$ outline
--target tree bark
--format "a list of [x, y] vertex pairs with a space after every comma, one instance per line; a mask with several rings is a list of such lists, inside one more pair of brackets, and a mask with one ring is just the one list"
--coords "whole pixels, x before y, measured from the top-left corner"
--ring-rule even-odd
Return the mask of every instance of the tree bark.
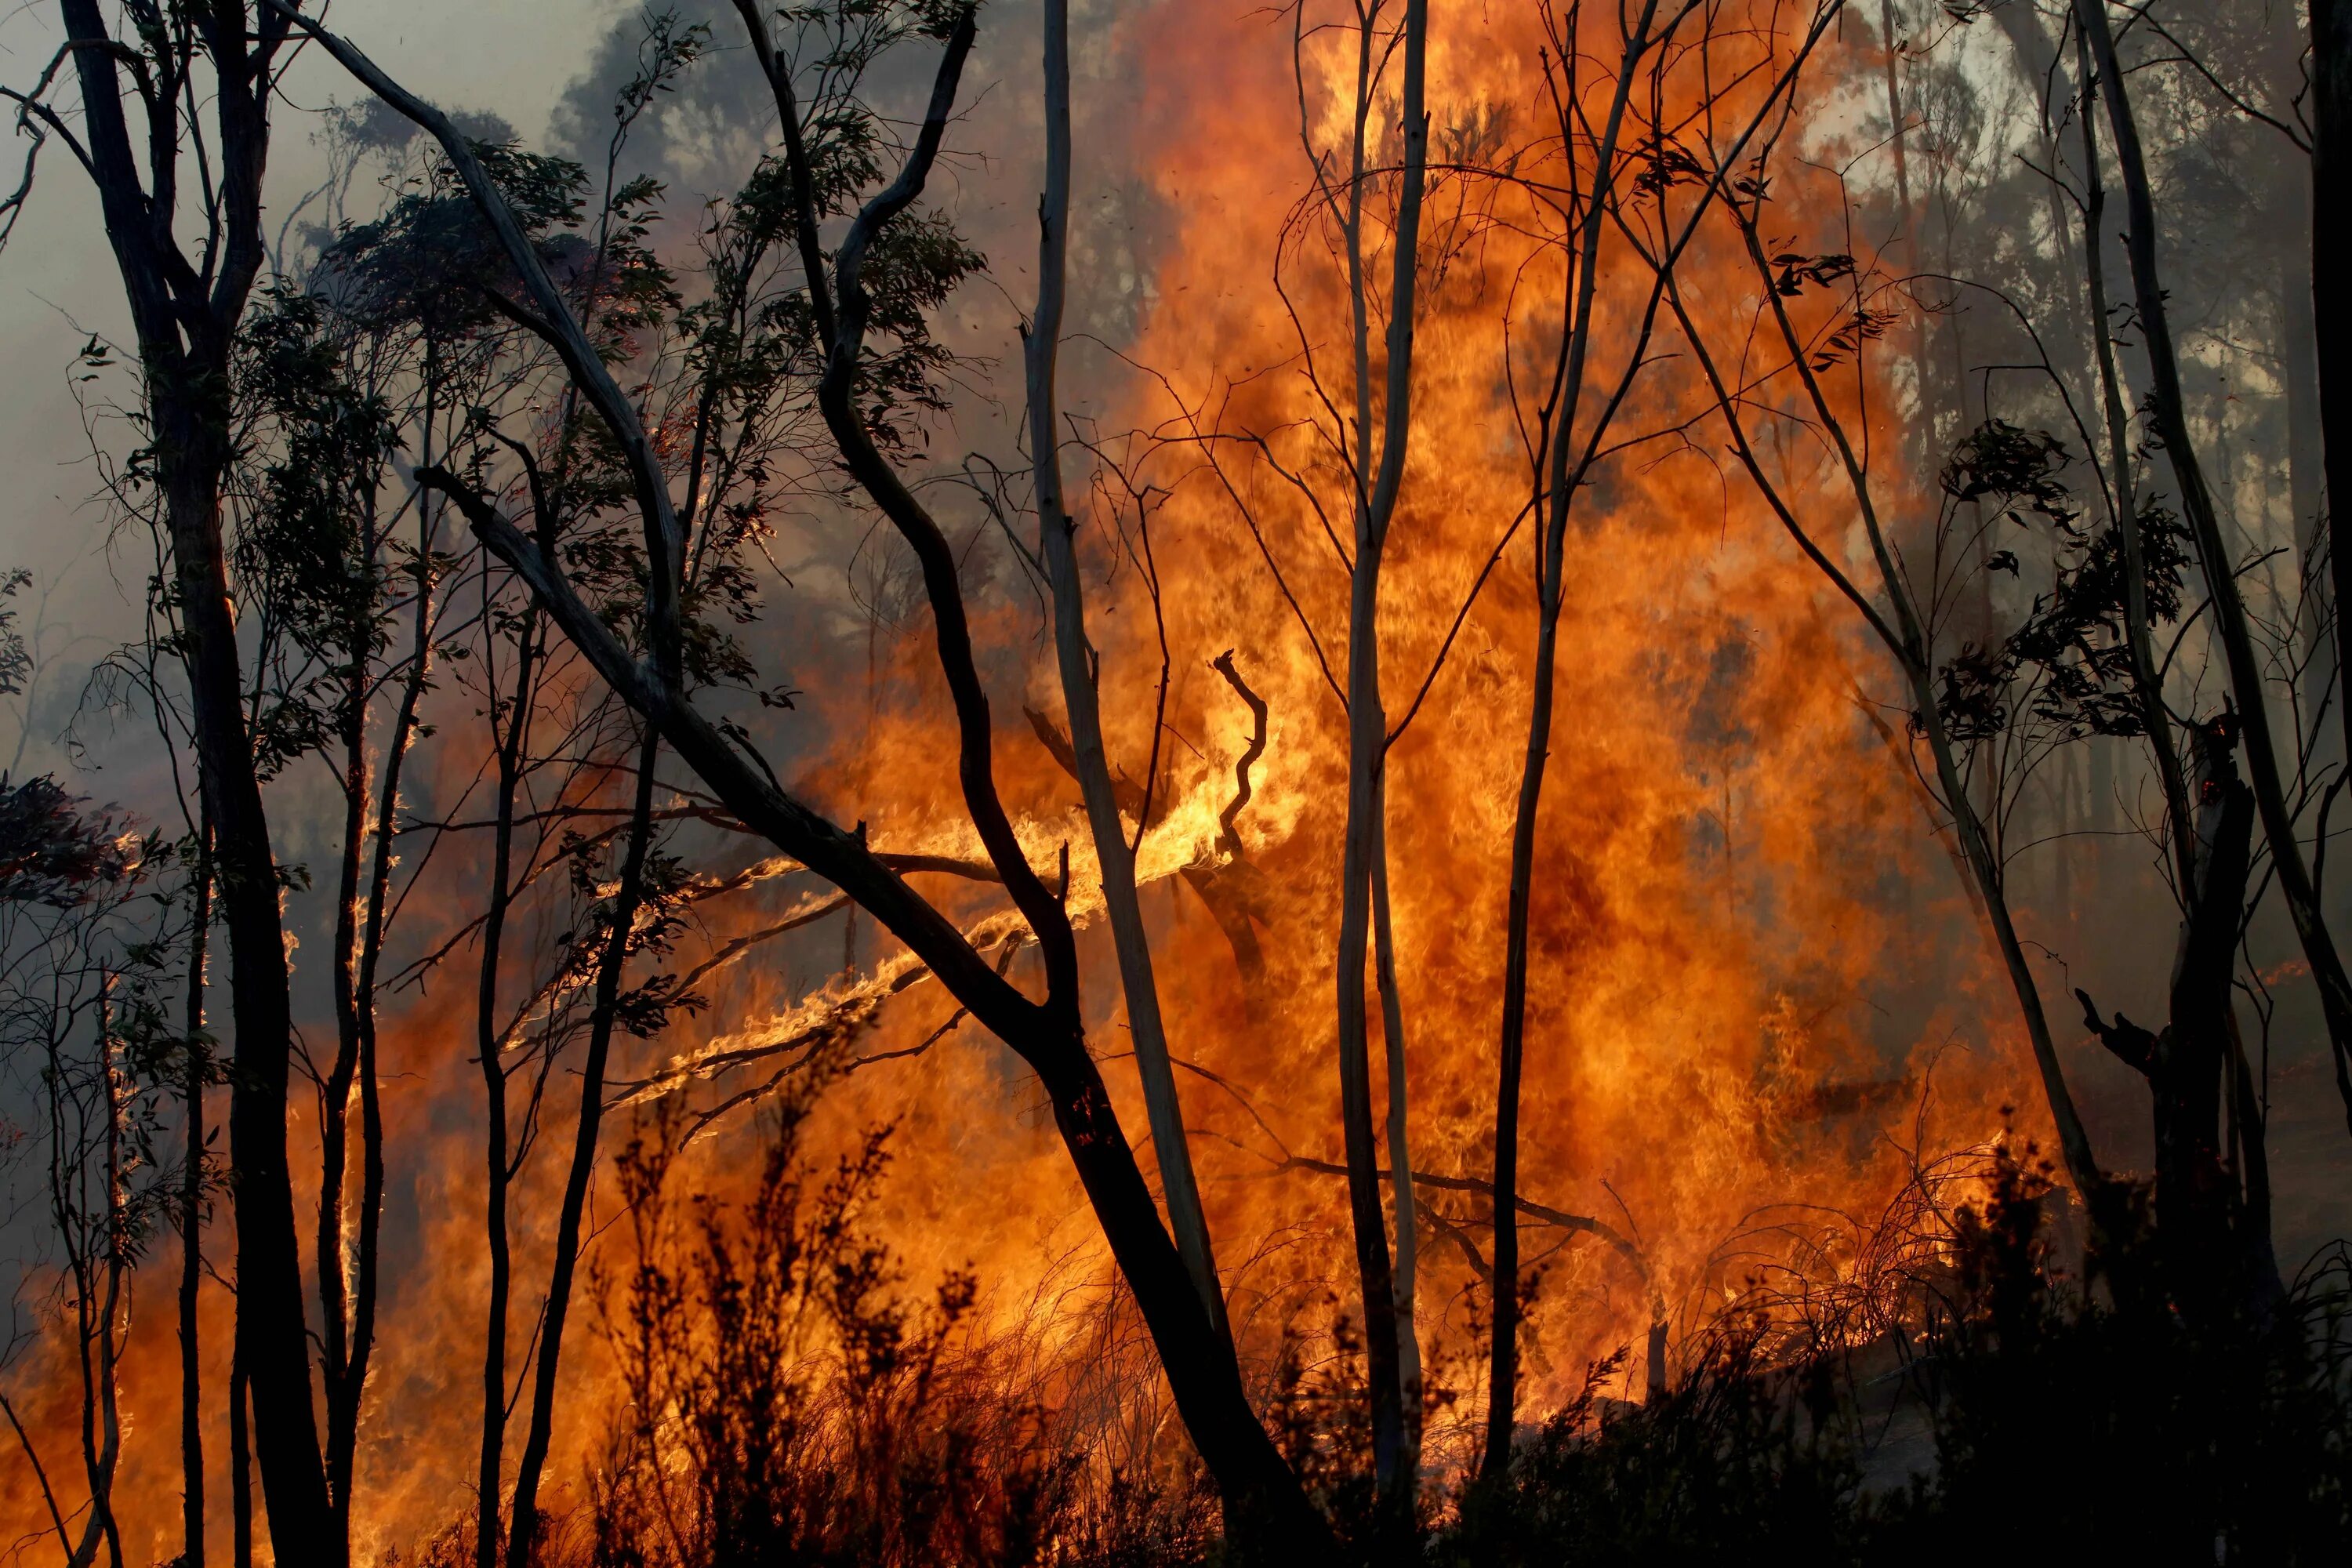
[[1389, 1187], [1396, 1237], [1392, 1283], [1402, 1413], [1401, 1471], [1411, 1477], [1419, 1473], [1422, 1445], [1423, 1375], [1416, 1321], [1417, 1212], [1410, 1144], [1410, 1100], [1406, 1025], [1398, 978], [1391, 903], [1384, 787], [1375, 824], [1376, 839], [1373, 848], [1373, 960], [1381, 1006], [1387, 1096], [1386, 1138], [1390, 1164]]
[[[380, 1237], [385, 1177], [376, 999], [386, 929], [394, 905], [392, 884], [401, 787], [432, 665], [435, 517], [428, 493], [418, 493], [413, 642], [377, 789], [364, 920], [360, 927], [352, 1010], [357, 1030], [356, 1079], [360, 1101], [360, 1198], [350, 1331], [340, 1382], [329, 1387], [327, 1464], [331, 1497], [348, 1524], [358, 1434], [374, 1343], [381, 1264]], [[436, 346], [427, 335], [425, 367], [426, 397], [419, 455], [430, 460], [438, 389]]]
[[2090, 46], [2105, 95], [2128, 216], [2126, 245], [2139, 321], [2153, 377], [2151, 417], [2168, 458], [2210, 595], [2215, 625], [2243, 730], [2249, 773], [2277, 880], [2318, 990], [2347, 1123], [2352, 1128], [2352, 986], [2324, 917], [2286, 800], [2271, 728], [2263, 670], [2254, 649], [2231, 554], [2189, 434], [2168, 310], [2158, 266], [2154, 200], [2126, 87], [2117, 60], [2104, 0], [2073, 0], [2076, 17]]
[[[337, 879], [332, 969], [338, 1045], [320, 1100], [320, 1167], [313, 1268], [321, 1312], [320, 1330], [321, 1373], [327, 1423], [325, 1466], [330, 1501], [340, 1531], [349, 1535], [351, 1465], [357, 1424], [357, 1393], [348, 1377], [351, 1356], [345, 1224], [351, 1189], [349, 1131], [361, 1053], [358, 975], [361, 909], [373, 785], [368, 747], [368, 645], [374, 598], [372, 582], [343, 629], [347, 643], [340, 731], [344, 815]], [[360, 519], [359, 570], [372, 576], [374, 552], [373, 517]]]
[[653, 832], [651, 818], [660, 735], [648, 725], [640, 748], [628, 836], [609, 930], [599, 961], [587, 1047], [584, 1054], [573, 1149], [559, 1214], [544, 1314], [533, 1376], [531, 1406], [509, 1512], [507, 1568], [531, 1568], [541, 1521], [538, 1493], [550, 1447], [560, 1359], [581, 1244], [585, 1204], [597, 1161], [604, 1083], [632, 931], [644, 897], [645, 868]]
[[[2084, 246], [2085, 275], [2108, 452], [2107, 466], [2126, 570], [2126, 637], [2142, 726], [2156, 761], [2173, 843], [2173, 865], [2184, 908], [2193, 907], [2196, 895], [2194, 815], [2154, 655], [2146, 566], [2126, 414], [2115, 353], [2104, 258], [2105, 182], [2100, 168], [2095, 114], [2086, 107], [2080, 118], [2084, 156]], [[2087, 42], [2077, 29], [2077, 70], [2085, 93], [2096, 94], [2096, 70]]]
[[1040, 206], [1039, 286], [1035, 315], [1024, 335], [1028, 420], [1041, 549], [1052, 596], [1057, 667], [1070, 728], [1070, 747], [1096, 851], [1141, 1086], [1171, 1228], [1204, 1310], [1220, 1333], [1228, 1331], [1222, 1288], [1189, 1147], [1134, 872], [1134, 859], [1114, 792], [1100, 721], [1097, 656], [1087, 636], [1082, 584], [1061, 475], [1055, 380], [1066, 291], [1071, 164], [1067, 0], [1044, 0], [1045, 178]]
[[2315, 342], [2326, 497], [2326, 534], [2336, 616], [2336, 698], [2345, 729], [2347, 763], [2352, 765], [2352, 298], [2347, 298], [2347, 279], [2352, 279], [2352, 0], [2309, 0], [2312, 120], [2311, 188], [2312, 244], [2309, 302]]
[[[1365, 181], [1363, 131], [1372, 85], [1360, 64], [1357, 130], [1347, 231], [1356, 395], [1353, 476], [1356, 496], [1349, 626], [1349, 784], [1340, 889], [1341, 906], [1335, 976], [1340, 1110], [1365, 1336], [1376, 1485], [1390, 1507], [1408, 1503], [1418, 1479], [1406, 1471], [1405, 1399], [1395, 1290], [1370, 1092], [1366, 984], [1374, 864], [1389, 740], [1379, 665], [1380, 576], [1384, 549], [1408, 458], [1421, 205], [1426, 172], [1428, 121], [1424, 104], [1427, 0], [1407, 0], [1402, 37], [1403, 166], [1394, 231], [1378, 469], [1367, 487], [1372, 419], [1368, 289], [1361, 260], [1361, 195]], [[1368, 59], [1372, 47], [1368, 18], [1359, 57]]]
[[177, 1299], [181, 1366], [181, 1437], [183, 1480], [183, 1568], [205, 1568], [205, 1485], [203, 1435], [203, 1400], [198, 1293], [202, 1272], [203, 1179], [205, 1136], [205, 1101], [211, 1056], [205, 1036], [205, 986], [212, 893], [209, 818], [200, 806], [188, 964], [183, 1094], [187, 1113], [180, 1200], [181, 1270]]
[[[1536, 499], [1546, 522], [1536, 550], [1537, 638], [1528, 726], [1512, 832], [1493, 1161], [1495, 1242], [1487, 1405], [1481, 1475], [1497, 1479], [1508, 1466], [1517, 1418], [1517, 1335], [1520, 1318], [1517, 1195], [1519, 1115], [1528, 977], [1532, 886], [1538, 814], [1549, 752], [1568, 518], [1583, 475], [1583, 461], [1571, 465], [1596, 295], [1598, 254], [1612, 189], [1617, 152], [1639, 62], [1650, 42], [1658, 0], [1645, 0], [1638, 22], [1627, 36], [1573, 258], [1573, 299], [1563, 312], [1554, 383], [1557, 405], [1544, 424], [1548, 444], [1539, 451]], [[1597, 430], [1587, 448], [1598, 447]]]
[[[290, 1552], [298, 1542], [331, 1568], [347, 1561], [348, 1546], [334, 1527], [313, 1407], [300, 1267], [285, 1137], [291, 1023], [277, 868], [248, 733], [219, 508], [223, 473], [233, 457], [226, 402], [232, 342], [264, 256], [259, 226], [275, 54], [288, 29], [283, 12], [255, 19], [238, 0], [216, 0], [140, 41], [152, 61], [174, 78], [141, 100], [150, 114], [148, 180], [142, 182], [123, 110], [118, 61], [122, 56], [94, 0], [59, 0], [81, 90], [89, 163], [138, 339], [165, 526], [169, 536], [204, 801], [213, 821], [216, 897], [228, 939], [230, 1013], [235, 1026], [229, 1120], [236, 1254], [236, 1339], [252, 1403], [257, 1453], [274, 1538]], [[177, 121], [182, 68], [200, 52], [213, 65], [217, 139], [206, 218], [219, 242], [201, 271], [184, 258], [173, 230], [178, 155], [185, 130]]]
[[[2156, 1207], [2159, 1259], [2173, 1301], [2195, 1322], [2224, 1329], [2237, 1317], [2265, 1321], [2284, 1296], [2270, 1242], [2266, 1145], [2259, 1110], [2242, 1099], [2249, 1091], [2232, 1006], [2232, 983], [2249, 876], [2255, 801], [2231, 761], [2239, 726], [2227, 715], [2208, 721], [2198, 733], [2200, 812], [2190, 857], [2198, 886], [2179, 936], [2169, 989], [2169, 1024], [2153, 1035], [2119, 1014], [2109, 1024], [2084, 991], [2077, 990], [2088, 1024], [2113, 1054], [2144, 1076], [2149, 1087], [2157, 1164]], [[2231, 1142], [2238, 1145], [2246, 1179], [2242, 1189], [2228, 1154]], [[2224, 1135], [2224, 1091], [2231, 1102], [2231, 1137]]]
[[512, 860], [515, 806], [533, 699], [536, 647], [541, 631], [535, 614], [526, 616], [520, 633], [513, 696], [506, 707], [506, 731], [496, 742], [497, 775], [490, 889], [482, 927], [477, 1003], [476, 1046], [485, 1089], [485, 1230], [489, 1268], [481, 1384], [482, 1399], [477, 1473], [478, 1506], [477, 1568], [497, 1568], [499, 1553], [504, 1436], [506, 1418], [506, 1356], [511, 1266], [506, 1200], [512, 1173], [506, 1101], [505, 1033], [498, 1016], [503, 932], [512, 897]]

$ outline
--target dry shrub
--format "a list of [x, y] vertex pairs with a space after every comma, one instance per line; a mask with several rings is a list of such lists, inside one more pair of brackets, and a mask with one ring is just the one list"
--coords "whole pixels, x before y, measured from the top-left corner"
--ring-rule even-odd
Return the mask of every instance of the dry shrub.
[[673, 1191], [677, 1147], [667, 1121], [642, 1128], [618, 1159], [631, 1249], [627, 1274], [607, 1291], [606, 1322], [623, 1387], [591, 1479], [593, 1568], [726, 1568], [795, 1564], [873, 1568], [1012, 1568], [1024, 1564], [1158, 1564], [1198, 1560], [1211, 1537], [1209, 1501], [1195, 1479], [1169, 1481], [1100, 1466], [1059, 1426], [1017, 1342], [992, 1340], [975, 1327], [976, 1279], [950, 1270], [923, 1293], [911, 1292], [892, 1251], [860, 1219], [887, 1165], [888, 1129], [876, 1128], [827, 1171], [803, 1155], [798, 1114], [775, 1119], [757, 1185], [740, 1205]]
[[[2095, 1196], [2081, 1268], [2059, 1267], [2073, 1251], [2045, 1173], [1999, 1146], [1977, 1195], [1945, 1210], [1917, 1194], [1847, 1251], [1852, 1284], [1774, 1273], [1693, 1338], [1686, 1373], [1665, 1397], [1638, 1410], [1598, 1398], [1614, 1364], [1596, 1364], [1584, 1393], [1519, 1451], [1500, 1481], [1465, 1487], [1426, 1560], [1466, 1568], [1794, 1561], [1927, 1568], [2017, 1559], [2089, 1562], [2341, 1563], [2352, 1551], [2352, 1253], [2324, 1253], [2280, 1310], [2219, 1321], [2180, 1311], [2164, 1291], [2145, 1190], [2119, 1185]], [[1883, 1397], [1892, 1390], [1924, 1434], [1917, 1475], [1868, 1477], [1872, 1447], [1891, 1423]]]

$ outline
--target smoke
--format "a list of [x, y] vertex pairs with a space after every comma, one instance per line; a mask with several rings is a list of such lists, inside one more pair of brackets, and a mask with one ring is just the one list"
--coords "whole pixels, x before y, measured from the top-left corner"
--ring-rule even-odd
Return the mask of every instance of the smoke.
[[[1716, 428], [1646, 384], [1632, 413], [1656, 443], [1612, 461], [1578, 500], [1558, 735], [1541, 823], [1526, 1194], [1584, 1220], [1532, 1229], [1536, 1405], [1574, 1389], [1586, 1362], [1635, 1340], [1663, 1297], [1678, 1334], [1776, 1258], [1797, 1205], [1871, 1214], [1913, 1164], [2002, 1135], [2041, 1132], [2013, 1007], [1939, 835], [1904, 733], [1909, 711], [1842, 608], [1768, 519], [1738, 497]], [[1233, 1267], [1255, 1368], [1289, 1325], [1323, 1334], [1350, 1288], [1337, 1154], [1330, 999], [1344, 724], [1325, 672], [1342, 648], [1346, 574], [1303, 493], [1332, 485], [1329, 433], [1339, 423], [1300, 374], [1340, 340], [1329, 257], [1277, 258], [1312, 174], [1299, 123], [1338, 113], [1328, 62], [1313, 59], [1304, 112], [1280, 21], [1239, 7], [1129, 0], [1076, 6], [1077, 170], [1065, 403], [1075, 430], [1126, 465], [1099, 464], [1087, 556], [1114, 759], [1162, 808], [1143, 840], [1149, 912], [1220, 1249]], [[1382, 626], [1393, 722], [1429, 688], [1388, 766], [1417, 1157], [1424, 1172], [1474, 1184], [1486, 1169], [1510, 827], [1535, 620], [1525, 534], [1496, 552], [1527, 498], [1507, 301], [1552, 263], [1535, 237], [1543, 214], [1481, 185], [1536, 100], [1528, 19], [1509, 7], [1443, 5], [1432, 97], [1463, 170], [1444, 274], [1432, 280], [1420, 409]], [[693, 1176], [714, 1190], [746, 1180], [756, 1089], [783, 1041], [822, 1040], [837, 1070], [810, 1136], [847, 1145], [876, 1122], [897, 1127], [871, 1222], [923, 1273], [972, 1268], [985, 1315], [1034, 1314], [1076, 1343], [1106, 1292], [1101, 1245], [1033, 1087], [1008, 1053], [930, 986], [867, 923], [811, 921], [705, 983], [709, 1009], [642, 1043], [614, 1081], [677, 1079], [699, 1111], [733, 1097], [692, 1149]], [[1915, 233], [1899, 233], [1876, 60], [1860, 37], [1814, 127], [1814, 150], [1851, 161], [1870, 239], [1918, 274], [1929, 356], [1890, 377], [1885, 430], [1915, 489], [1977, 417], [1997, 413], [2066, 432], [2067, 405], [2030, 376], [2019, 310], [2036, 321], [2081, 311], [2050, 259], [2067, 213], [2019, 171], [2043, 145], [2033, 85], [1996, 50], [1992, 22], [1952, 39], [1962, 64], [1906, 67]], [[940, 314], [956, 360], [950, 413], [929, 423], [914, 462], [958, 545], [996, 710], [997, 776], [1042, 867], [1068, 851], [1073, 910], [1099, 902], [1074, 787], [1015, 710], [1055, 715], [1041, 605], [1012, 538], [971, 477], [1021, 470], [1020, 325], [1035, 294], [1038, 7], [990, 5], [948, 158], [929, 197], [988, 262]], [[791, 687], [789, 710], [714, 698], [712, 715], [743, 724], [773, 767], [887, 852], [971, 858], [929, 620], [903, 550], [832, 474], [773, 518], [763, 618], [747, 633], [763, 689]], [[362, 1536], [404, 1545], [465, 1506], [486, 1271], [472, 995], [456, 973], [428, 973], [393, 998], [387, 1016], [386, 1345], [371, 1390], [362, 1462]], [[2228, 503], [2290, 583], [2314, 544], [2313, 421], [2292, 327], [2305, 221], [2266, 127], [2219, 127], [2186, 93], [2156, 118], [2162, 177], [2201, 223], [2170, 276], [2194, 344], [2198, 413], [2227, 454]], [[2053, 995], [2082, 984], [2153, 1014], [2169, 949], [2144, 770], [2122, 744], [2073, 754], [2020, 809], [2011, 876]], [[711, 28], [709, 56], [658, 99], [622, 144], [609, 178], [666, 188], [654, 243], [689, 289], [706, 203], [738, 191], [772, 142], [773, 110], [729, 5], [698, 0], [681, 15]], [[2281, 1252], [2348, 1224], [2315, 1019], [2274, 910], [2249, 935], [2250, 1023], [2276, 1061]], [[570, 52], [539, 136], [532, 104], [460, 82], [486, 108], [466, 122], [581, 161], [600, 193], [622, 88], [642, 69], [639, 11], [547, 23]], [[665, 846], [737, 900], [694, 905], [688, 958], [725, 951], [803, 910], [812, 891], [759, 847], [688, 825]], [[142, 1302], [131, 1362], [140, 1437], [124, 1476], [138, 1538], [167, 1554], [177, 1457], [168, 1447], [176, 1366], [160, 1289]], [[1433, 1364], [1465, 1392], [1480, 1310], [1475, 1185], [1440, 1189], [1423, 1321]], [[480, 903], [483, 850], [404, 842], [400, 964], [428, 954]], [[60, 673], [27, 689], [28, 759], [82, 705], [75, 634], [115, 644], [133, 632], [146, 564], [128, 543], [106, 595], [105, 631], [44, 634]], [[417, 818], [478, 813], [479, 692], [455, 680], [436, 699], [444, 742], [404, 797]], [[2063, 1059], [2113, 1163], [2144, 1165], [2146, 1097], [2128, 1072], [2067, 1029]], [[613, 1384], [590, 1312], [575, 1312], [557, 1456], [573, 1499]], [[285, 864], [331, 866], [341, 834], [334, 781], [313, 768], [273, 784], [269, 800]], [[1084, 996], [1095, 1047], [1131, 1131], [1142, 1126], [1110, 963], [1090, 931]], [[118, 715], [89, 757], [110, 767], [109, 793], [161, 820], [172, 797], [163, 764]], [[303, 1028], [329, 1038], [324, 889], [289, 895]], [[514, 1200], [524, 1270], [541, 1267], [562, 1071], [534, 1130], [541, 1142]], [[1228, 649], [1271, 713], [1237, 845], [1222, 840], [1253, 716], [1209, 661]], [[919, 110], [933, 58], [891, 55], [865, 85], [902, 122]], [[372, 103], [342, 110], [342, 134], [380, 163], [414, 149], [405, 125]], [[1263, 948], [1255, 972], [1186, 870], [1214, 870]], [[581, 900], [551, 896], [515, 939], [553, 952], [578, 927]], [[1002, 919], [985, 885], [924, 886], [967, 923]], [[771, 1052], [732, 1077], [687, 1073], [718, 1047]], [[1969, 614], [2017, 615], [2039, 590], [1997, 582]], [[2249, 37], [2272, 102], [2292, 94], [2269, 35]], [[1612, 275], [1609, 331], [1635, 315], [1644, 279]], [[455, 47], [411, 61], [408, 79], [430, 91]], [[227, 1342], [226, 1292], [207, 1288], [215, 1361]], [[292, 194], [319, 172], [289, 154], [276, 187]], [[2183, 700], [2219, 701], [2210, 673], [2184, 676]], [[594, 1225], [609, 1226], [614, 1196], [599, 1188]]]

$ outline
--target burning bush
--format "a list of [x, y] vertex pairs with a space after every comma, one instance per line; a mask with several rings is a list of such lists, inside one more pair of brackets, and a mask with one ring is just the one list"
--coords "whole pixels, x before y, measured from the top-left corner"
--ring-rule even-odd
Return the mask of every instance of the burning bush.
[[607, 1327], [622, 1387], [591, 1482], [589, 1560], [599, 1568], [716, 1568], [777, 1563], [903, 1564], [1172, 1563], [1198, 1560], [1206, 1539], [1207, 1494], [1190, 1475], [1173, 1480], [1097, 1469], [1026, 1385], [1018, 1348], [973, 1329], [977, 1279], [950, 1269], [925, 1298], [911, 1292], [893, 1251], [862, 1218], [886, 1171], [890, 1130], [875, 1127], [828, 1172], [804, 1153], [799, 1110], [775, 1117], [757, 1184], [741, 1204], [677, 1192], [676, 1121], [653, 1118], [617, 1158], [631, 1252], [625, 1277], [606, 1289]]
[[[1665, 1397], [1638, 1410], [1600, 1398], [1615, 1361], [1595, 1363], [1581, 1393], [1516, 1453], [1502, 1479], [1466, 1489], [1433, 1553], [1447, 1564], [1622, 1564], [1748, 1560], [1920, 1565], [1986, 1562], [2003, 1556], [2053, 1560], [2295, 1563], [2341, 1561], [2352, 1540], [2352, 1408], [2344, 1331], [2352, 1269], [2340, 1247], [2323, 1254], [2277, 1315], [2218, 1323], [2181, 1312], [2163, 1290], [2145, 1191], [2117, 1184], [2094, 1205], [2094, 1243], [2078, 1275], [2057, 1268], [2049, 1216], [2056, 1200], [2042, 1174], [2003, 1155], [1984, 1202], [1959, 1211], [1940, 1259], [1910, 1274], [1905, 1311], [1881, 1342], [1795, 1349], [1748, 1305], [1717, 1322], [1694, 1368]], [[1928, 1441], [1915, 1449], [1901, 1436], [1924, 1426]]]

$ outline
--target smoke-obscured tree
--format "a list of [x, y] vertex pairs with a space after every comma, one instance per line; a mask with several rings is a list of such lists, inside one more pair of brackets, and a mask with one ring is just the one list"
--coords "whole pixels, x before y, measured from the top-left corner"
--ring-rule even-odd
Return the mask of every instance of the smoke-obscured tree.
[[[1961, 545], [1975, 511], [1956, 530], [1942, 520], [1900, 529], [1880, 498], [1891, 482], [1867, 436], [1872, 348], [1905, 315], [1900, 281], [1865, 257], [1805, 248], [1806, 239], [1773, 239], [1789, 222], [1776, 206], [1792, 200], [1796, 82], [1838, 6], [1816, 7], [1813, 26], [1786, 44], [1719, 32], [1707, 44], [1746, 62], [1752, 47], [1771, 73], [1759, 113], [1738, 121], [1738, 135], [1702, 128], [1676, 137], [1654, 153], [1658, 212], [1708, 208], [1753, 302], [1752, 313], [1726, 327], [1724, 312], [1696, 300], [1654, 238], [1643, 249], [1666, 276], [1666, 297], [1738, 465], [1759, 499], [1895, 661], [1915, 737], [1924, 752], [1924, 780], [1948, 819], [2021, 1013], [2066, 1170], [2080, 1192], [2095, 1191], [2101, 1178], [2006, 891], [2007, 866], [1992, 834], [1983, 786], [1968, 778], [1963, 739], [1954, 734], [1937, 691], [1970, 591], [1994, 565], [1994, 558]], [[1841, 549], [1825, 548], [1801, 486], [1814, 482], [1817, 464], [1866, 540], [1866, 566], [1850, 576]], [[1804, 433], [1802, 458], [1776, 437], [1782, 426]], [[1756, 426], [1776, 428], [1769, 446]]]
[[156, 1236], [168, 1228], [184, 1196], [179, 1161], [170, 1144], [172, 1106], [185, 1073], [181, 1058], [200, 1048], [176, 1027], [169, 990], [187, 924], [161, 894], [170, 882], [169, 856], [42, 775], [15, 784], [0, 778], [0, 1071], [33, 1117], [9, 1146], [11, 1203], [41, 1216], [47, 1266], [19, 1273], [1, 1373], [43, 1363], [47, 1323], [64, 1324], [64, 1374], [44, 1380], [75, 1393], [79, 1449], [70, 1470], [54, 1447], [46, 1453], [16, 1401], [0, 1389], [0, 1403], [63, 1558], [72, 1567], [122, 1561], [121, 1524], [114, 1493], [129, 1424], [123, 1369], [135, 1273]]
[[[202, 798], [211, 826], [215, 894], [228, 942], [234, 1039], [229, 1126], [237, 1242], [237, 1345], [273, 1525], [278, 1540], [313, 1542], [330, 1565], [345, 1558], [314, 1409], [285, 1131], [292, 1024], [278, 872], [262, 794], [233, 605], [222, 489], [233, 455], [230, 399], [236, 340], [267, 256], [262, 211], [272, 111], [290, 26], [287, 14], [237, 3], [166, 7], [131, 0], [112, 24], [97, 0], [59, 0], [65, 41], [33, 81], [9, 94], [42, 134], [63, 144], [95, 185], [135, 332], [146, 426], [146, 460], [167, 537], [174, 643], [190, 698]], [[79, 86], [79, 123], [69, 121], [51, 100], [66, 75]]]
[[[947, 225], [916, 206], [937, 159], [978, 24], [968, 5], [885, 8], [889, 44], [923, 38], [942, 51], [929, 101], [911, 146], [887, 182], [870, 117], [803, 121], [792, 65], [755, 15], [752, 40], [777, 97], [793, 234], [814, 345], [824, 363], [814, 400], [851, 479], [909, 544], [920, 564], [959, 731], [961, 783], [973, 825], [1007, 893], [1035, 936], [1048, 984], [1042, 1005], [1013, 986], [948, 919], [859, 840], [787, 793], [744, 745], [695, 710], [681, 678], [685, 538], [676, 500], [635, 406], [613, 380], [488, 174], [453, 124], [338, 38], [307, 28], [347, 69], [436, 136], [503, 243], [524, 287], [517, 310], [562, 358], [574, 384], [625, 461], [644, 532], [648, 657], [639, 660], [574, 591], [562, 565], [488, 504], [465, 505], [478, 534], [530, 582], [541, 605], [616, 693], [660, 730], [669, 745], [737, 818], [850, 896], [910, 948], [968, 1009], [1037, 1070], [1071, 1159], [1160, 1350], [1180, 1408], [1241, 1532], [1257, 1550], [1325, 1536], [1292, 1474], [1250, 1407], [1230, 1343], [1217, 1331], [1150, 1196], [1083, 1037], [1074, 931], [1059, 900], [1022, 851], [993, 778], [991, 709], [977, 670], [957, 559], [938, 522], [891, 458], [893, 413], [922, 395], [926, 310], [968, 268]], [[823, 226], [847, 220], [837, 247], [827, 251]]]

